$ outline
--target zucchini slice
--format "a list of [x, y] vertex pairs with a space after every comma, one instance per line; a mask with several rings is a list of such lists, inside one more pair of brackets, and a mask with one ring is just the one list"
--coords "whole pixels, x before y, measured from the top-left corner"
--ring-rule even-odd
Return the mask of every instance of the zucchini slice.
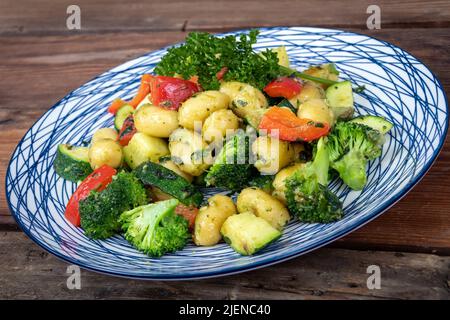
[[160, 138], [152, 137], [140, 132], [136, 132], [133, 136], [129, 142], [128, 145], [123, 148], [124, 160], [132, 170], [139, 165], [144, 162], [149, 161], [157, 162], [161, 156], [171, 155], [166, 142], [166, 141]]
[[89, 161], [88, 152], [89, 154], [89, 148], [85, 147], [77, 147], [67, 144], [60, 144], [57, 149], [56, 157], [53, 164], [55, 172], [60, 176], [65, 179], [73, 182], [77, 182], [85, 179], [92, 171]]
[[120, 108], [117, 112], [115, 117], [114, 124], [116, 130], [120, 131], [126, 118], [132, 114], [133, 114], [135, 110], [132, 105], [126, 104]]
[[148, 161], [138, 166], [133, 172], [141, 180], [143, 184], [155, 187], [179, 200], [181, 202], [186, 205], [192, 205], [199, 207], [203, 200], [203, 194], [196, 189], [191, 183], [171, 170], [166, 168], [159, 164]]
[[365, 115], [367, 116], [362, 116], [355, 118], [350, 121], [351, 122], [362, 124], [367, 126], [378, 131], [383, 134], [385, 134], [391, 130], [393, 126], [393, 124], [382, 117], [370, 115]]
[[328, 87], [325, 93], [327, 102], [335, 114], [336, 118], [348, 119], [353, 115], [354, 111], [354, 101], [353, 96], [352, 85], [350, 81], [343, 81]]
[[228, 217], [221, 228], [221, 233], [225, 241], [237, 252], [242, 255], [251, 255], [255, 253], [281, 237], [281, 232], [273, 227], [271, 224], [262, 218], [256, 216], [252, 213], [248, 212], [238, 214]]

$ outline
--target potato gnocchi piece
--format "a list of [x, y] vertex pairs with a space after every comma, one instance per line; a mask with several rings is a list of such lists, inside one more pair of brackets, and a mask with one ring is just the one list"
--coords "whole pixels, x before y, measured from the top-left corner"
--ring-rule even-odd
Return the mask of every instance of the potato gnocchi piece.
[[247, 188], [242, 190], [237, 199], [237, 209], [239, 213], [250, 212], [270, 223], [273, 227], [279, 230], [290, 220], [290, 215], [286, 207], [279, 200], [259, 189], [255, 188]]
[[116, 130], [112, 128], [101, 128], [96, 131], [92, 137], [91, 142], [91, 144], [93, 144], [97, 141], [105, 139], [109, 139], [115, 141], [117, 141], [118, 137], [118, 134]]
[[217, 244], [222, 238], [220, 231], [223, 224], [227, 218], [237, 213], [236, 207], [231, 198], [223, 195], [215, 195], [208, 199], [208, 205], [200, 208], [200, 209], [195, 220], [194, 234], [193, 239], [196, 245], [203, 246], [209, 246]]
[[240, 119], [230, 110], [226, 109], [222, 109], [212, 113], [205, 121], [203, 125], [202, 132], [204, 139], [209, 142], [217, 141], [226, 136], [226, 134], [238, 129], [240, 125]]
[[285, 195], [286, 185], [286, 179], [287, 179], [298, 170], [304, 166], [304, 163], [296, 163], [281, 170], [277, 173], [272, 184], [274, 189], [272, 193], [272, 196], [279, 200], [284, 204], [286, 205], [286, 199]]
[[172, 159], [182, 171], [194, 176], [200, 176], [213, 162], [208, 152], [208, 146], [199, 133], [185, 128], [179, 128], [173, 132], [169, 138], [169, 148]]
[[324, 99], [325, 97], [325, 93], [322, 87], [311, 82], [305, 82], [301, 91], [301, 92], [289, 100], [290, 103], [297, 109], [299, 108], [301, 104], [309, 100], [314, 99]]
[[121, 166], [123, 159], [123, 154], [121, 145], [118, 142], [111, 139], [101, 139], [94, 142], [91, 146], [88, 154], [89, 158], [89, 162], [93, 170], [97, 169], [103, 165], [107, 165], [114, 168], [117, 168]]
[[[200, 131], [205, 120], [215, 111], [228, 108], [229, 102], [229, 97], [222, 92], [211, 90], [209, 91], [205, 91], [195, 95], [184, 102], [179, 109], [179, 124], [183, 127], [187, 129]], [[195, 128], [196, 123], [199, 123], [199, 128]]]
[[330, 124], [328, 125], [333, 126], [335, 122], [334, 112], [328, 106], [324, 99], [311, 99], [301, 104], [297, 112], [298, 117], [312, 120], [316, 122], [325, 123]]
[[170, 110], [163, 108], [147, 104], [142, 106], [135, 112], [134, 117], [134, 123], [137, 131], [141, 132], [154, 137], [163, 138], [168, 138], [173, 131], [179, 127], [178, 118], [178, 112], [174, 110]]
[[220, 91], [230, 97], [230, 108], [236, 115], [246, 120], [253, 128], [258, 128], [261, 119], [268, 107], [268, 101], [262, 92], [256, 88], [248, 84], [234, 81], [230, 82], [223, 82], [220, 87]]
[[280, 140], [269, 136], [260, 136], [252, 143], [252, 151], [255, 156], [256, 160], [254, 165], [261, 173], [271, 175], [276, 174], [278, 171], [297, 159], [299, 154], [303, 149], [303, 145]]

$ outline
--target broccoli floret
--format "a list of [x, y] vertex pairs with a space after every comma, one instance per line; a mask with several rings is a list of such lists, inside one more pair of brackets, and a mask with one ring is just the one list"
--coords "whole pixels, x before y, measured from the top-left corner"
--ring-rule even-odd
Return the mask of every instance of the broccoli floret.
[[255, 187], [264, 191], [270, 194], [271, 194], [274, 189], [272, 184], [275, 177], [274, 175], [260, 175], [258, 174], [250, 179], [247, 185], [247, 186], [251, 187]]
[[240, 130], [228, 141], [227, 141], [217, 156], [213, 165], [209, 170], [205, 178], [206, 184], [208, 186], [214, 186], [228, 189], [234, 191], [238, 191], [245, 187], [252, 176], [254, 169], [253, 165], [250, 164], [250, 154], [249, 150], [250, 140], [249, 142], [250, 137]]
[[328, 189], [329, 154], [323, 137], [318, 142], [315, 156], [313, 161], [308, 163], [287, 179], [285, 195], [290, 212], [298, 217], [300, 221], [311, 223], [328, 223], [342, 218], [343, 214], [342, 204], [337, 196]]
[[353, 190], [362, 190], [367, 182], [367, 174], [366, 169], [368, 161], [380, 157], [382, 149], [381, 147], [383, 136], [380, 132], [362, 124], [347, 122], [338, 122], [328, 138], [327, 147], [329, 151], [330, 159], [330, 166], [338, 172], [341, 179]]
[[125, 233], [125, 238], [139, 250], [153, 257], [159, 257], [167, 253], [174, 252], [183, 248], [186, 244], [190, 236], [187, 220], [175, 213], [175, 208], [179, 202], [175, 199], [172, 199], [141, 206], [130, 211], [122, 213], [119, 220], [122, 224], [122, 229]]
[[93, 239], [104, 239], [113, 235], [120, 230], [119, 216], [123, 212], [148, 203], [148, 199], [146, 190], [140, 182], [132, 173], [120, 172], [115, 176], [110, 184], [102, 192], [92, 191], [86, 199], [79, 202], [79, 209], [81, 220], [81, 226], [84, 230], [86, 235]]

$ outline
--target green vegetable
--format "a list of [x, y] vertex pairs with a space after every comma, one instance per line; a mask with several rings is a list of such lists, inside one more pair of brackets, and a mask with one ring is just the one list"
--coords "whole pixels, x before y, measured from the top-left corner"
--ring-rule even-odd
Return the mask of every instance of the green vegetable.
[[251, 255], [255, 253], [281, 237], [281, 232], [272, 226], [272, 225], [262, 218], [256, 216], [249, 212], [246, 212], [228, 217], [221, 227], [221, 233], [225, 241], [237, 252], [243, 255]]
[[318, 142], [315, 156], [313, 161], [308, 163], [297, 171], [286, 180], [286, 189], [285, 194], [289, 211], [298, 217], [300, 221], [311, 223], [328, 223], [341, 219], [343, 214], [342, 204], [336, 195], [331, 192], [328, 187], [329, 156], [324, 138], [321, 138]]
[[125, 233], [124, 237], [139, 250], [153, 257], [159, 257], [167, 253], [174, 252], [183, 248], [190, 237], [187, 220], [173, 212], [178, 204], [178, 200], [174, 199], [169, 200], [162, 201], [142, 206], [121, 214], [120, 221], [122, 224], [122, 229]]
[[192, 205], [199, 207], [204, 199], [202, 193], [197, 190], [196, 187], [189, 183], [188, 181], [171, 170], [166, 168], [161, 165], [148, 161], [143, 163], [133, 170], [135, 174], [145, 185], [150, 185], [158, 188], [163, 192], [167, 193], [186, 205]]
[[88, 156], [89, 148], [85, 147], [77, 147], [67, 144], [60, 144], [57, 149], [57, 153], [53, 165], [55, 171], [58, 175], [67, 180], [74, 182], [82, 181], [93, 171], [89, 163], [89, 158]]
[[126, 104], [120, 108], [119, 109], [117, 112], [115, 116], [114, 125], [116, 130], [120, 131], [126, 118], [132, 114], [133, 114], [135, 110], [132, 105]]
[[254, 177], [247, 183], [247, 186], [251, 187], [255, 187], [264, 191], [267, 193], [271, 194], [274, 189], [272, 184], [275, 177], [274, 175], [258, 175]]
[[213, 165], [209, 170], [205, 178], [206, 184], [208, 186], [215, 186], [221, 188], [225, 188], [234, 191], [238, 191], [246, 186], [252, 175], [254, 168], [250, 163], [249, 136], [241, 131], [237, 131], [239, 132], [230, 139], [226, 143], [217, 156]]
[[148, 199], [146, 189], [132, 173], [124, 172], [120, 172], [115, 176], [110, 184], [102, 192], [92, 191], [86, 199], [80, 201], [79, 209], [81, 220], [81, 226], [84, 230], [86, 235], [90, 238], [97, 239], [105, 239], [115, 234], [120, 229], [119, 216], [123, 212], [148, 203]]
[[351, 122], [338, 122], [328, 138], [328, 142], [327, 147], [329, 151], [329, 156], [332, 168], [338, 172], [340, 177], [348, 186], [354, 190], [362, 190], [367, 181], [366, 167], [369, 160], [373, 160], [381, 155], [381, 145], [383, 140], [383, 136], [380, 132], [362, 124]]
[[237, 81], [250, 84], [260, 89], [278, 76], [284, 74], [278, 62], [277, 53], [268, 49], [258, 54], [253, 51], [252, 45], [256, 43], [256, 39], [259, 31], [253, 29], [248, 35], [242, 34], [238, 40], [232, 35], [221, 38], [202, 32], [191, 32], [186, 39], [186, 43], [180, 46], [169, 49], [167, 53], [156, 67], [155, 72], [160, 75], [171, 76], [177, 74], [181, 75], [184, 79], [188, 79], [192, 76], [197, 75], [202, 88], [206, 90], [211, 90], [218, 89], [220, 84], [216, 75], [223, 67], [227, 67], [228, 69], [223, 78], [226, 81]]
[[326, 89], [326, 98], [329, 105], [337, 118], [347, 119], [353, 116], [354, 110], [354, 101], [353, 96], [352, 85], [350, 81], [343, 81], [330, 86]]
[[385, 134], [392, 129], [393, 125], [392, 123], [381, 117], [369, 115], [364, 115], [366, 116], [361, 116], [353, 119], [349, 122], [362, 124], [367, 126], [378, 131], [382, 134], [384, 135]]
[[279, 104], [278, 102], [278, 107], [283, 107], [287, 108], [296, 114], [297, 114], [297, 109], [289, 100], [285, 99], [283, 99]]

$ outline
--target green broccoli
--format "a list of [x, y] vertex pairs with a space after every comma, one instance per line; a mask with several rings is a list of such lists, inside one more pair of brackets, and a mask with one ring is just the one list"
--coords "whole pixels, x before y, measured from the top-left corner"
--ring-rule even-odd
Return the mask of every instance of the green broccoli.
[[140, 182], [132, 173], [120, 172], [115, 176], [110, 184], [102, 192], [92, 191], [86, 199], [79, 202], [79, 209], [81, 220], [81, 226], [84, 230], [86, 235], [93, 239], [104, 239], [113, 235], [120, 230], [119, 216], [123, 212], [148, 203], [148, 199], [146, 190]]
[[315, 156], [313, 161], [308, 163], [286, 180], [286, 189], [285, 194], [288, 208], [292, 214], [296, 215], [301, 222], [316, 223], [327, 223], [338, 220], [343, 217], [343, 211], [342, 204], [337, 196], [328, 189], [329, 156], [324, 138], [321, 138], [318, 142]]
[[190, 236], [187, 220], [175, 213], [175, 207], [178, 205], [179, 201], [175, 199], [162, 201], [142, 206], [121, 214], [120, 221], [122, 224], [122, 229], [125, 233], [125, 238], [139, 250], [153, 257], [159, 257], [167, 253], [174, 252], [183, 248], [186, 244]]
[[272, 184], [275, 177], [274, 175], [262, 175], [258, 174], [250, 179], [248, 182], [247, 186], [250, 187], [255, 187], [264, 191], [270, 194], [271, 194], [274, 189]]
[[232, 138], [227, 141], [217, 156], [213, 165], [209, 170], [205, 178], [206, 185], [224, 188], [234, 191], [238, 191], [245, 187], [252, 176], [254, 169], [253, 165], [250, 164], [250, 146], [249, 136], [239, 130]]
[[338, 172], [341, 179], [353, 190], [362, 190], [367, 182], [367, 176], [366, 169], [368, 161], [381, 156], [383, 136], [380, 132], [365, 125], [351, 122], [338, 122], [328, 138], [327, 148], [328, 148], [330, 160], [330, 166]]

